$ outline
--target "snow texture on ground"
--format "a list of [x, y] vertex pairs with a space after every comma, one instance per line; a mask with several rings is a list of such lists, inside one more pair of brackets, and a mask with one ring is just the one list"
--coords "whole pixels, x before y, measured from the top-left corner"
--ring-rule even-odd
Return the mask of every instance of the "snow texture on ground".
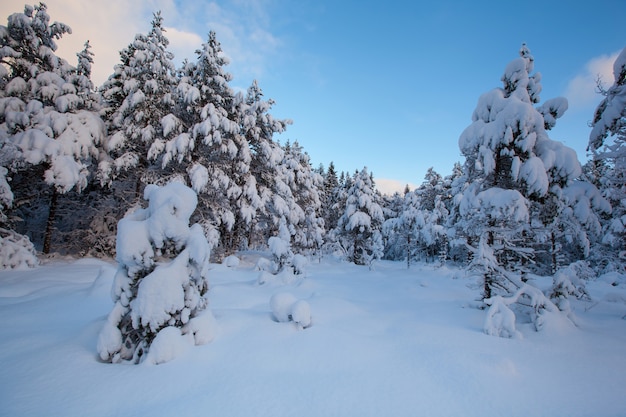
[[[577, 326], [558, 326], [536, 333], [530, 323], [515, 323], [522, 337], [513, 339], [490, 336], [483, 331], [487, 311], [474, 308], [481, 288], [459, 270], [417, 265], [406, 271], [404, 263], [376, 263], [374, 270], [332, 260], [310, 262], [304, 275], [292, 280], [259, 280], [258, 253], [243, 254], [238, 265], [210, 265], [210, 307], [218, 327], [215, 339], [205, 346], [169, 347], [175, 359], [163, 364], [120, 365], [100, 362], [96, 350], [97, 337], [113, 305], [110, 293], [116, 265], [96, 260], [54, 261], [32, 270], [0, 272], [0, 416], [208, 416], [424, 416], [496, 416], [605, 417], [626, 415], [626, 319], [626, 289], [623, 280], [599, 279], [587, 284], [592, 302], [572, 301]], [[308, 328], [274, 319], [270, 304], [273, 294], [288, 293], [305, 302], [312, 320]]]

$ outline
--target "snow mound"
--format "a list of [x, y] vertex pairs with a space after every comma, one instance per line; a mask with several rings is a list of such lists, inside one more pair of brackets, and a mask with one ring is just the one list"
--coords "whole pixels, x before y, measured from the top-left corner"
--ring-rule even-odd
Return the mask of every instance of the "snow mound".
[[207, 344], [213, 341], [217, 333], [218, 325], [216, 320], [211, 311], [207, 309], [202, 312], [202, 314], [191, 319], [182, 329], [183, 334], [193, 334], [195, 345], [202, 345]]
[[183, 335], [178, 327], [169, 326], [160, 330], [153, 341], [151, 345], [144, 363], [152, 365], [155, 365], [168, 362], [184, 354], [192, 344], [188, 335]]
[[231, 268], [238, 267], [240, 263], [239, 257], [232, 255], [225, 258], [222, 263], [224, 265]]
[[311, 309], [309, 304], [307, 301], [297, 299], [293, 294], [285, 292], [281, 292], [273, 295], [270, 300], [270, 306], [274, 319], [279, 322], [294, 322], [298, 329], [304, 329], [310, 327], [312, 322], [311, 317]]
[[308, 302], [304, 300], [297, 300], [291, 307], [291, 317], [294, 322], [301, 329], [305, 329], [311, 325], [311, 310], [310, 306]]
[[270, 306], [272, 314], [276, 321], [281, 322], [287, 322], [291, 321], [292, 307], [297, 300], [295, 296], [290, 293], [281, 292], [273, 295], [270, 300]]

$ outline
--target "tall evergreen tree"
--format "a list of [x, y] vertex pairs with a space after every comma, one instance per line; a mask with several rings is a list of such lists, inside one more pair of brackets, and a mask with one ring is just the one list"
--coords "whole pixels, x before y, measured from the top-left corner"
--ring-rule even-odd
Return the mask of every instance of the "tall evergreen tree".
[[605, 97], [598, 106], [595, 112], [589, 140], [588, 150], [592, 152], [595, 165], [603, 168], [598, 175], [598, 181], [604, 196], [611, 204], [613, 209], [612, 214], [604, 224], [603, 231], [604, 257], [600, 260], [601, 266], [609, 270], [616, 269], [623, 271], [626, 269], [626, 245], [626, 48], [624, 48], [615, 61], [613, 67], [614, 82], [607, 90], [600, 88]]
[[376, 191], [372, 178], [365, 167], [362, 171], [356, 173], [347, 190], [345, 210], [339, 220], [337, 227], [334, 232], [337, 241], [343, 249], [348, 261], [353, 262], [358, 265], [370, 265], [374, 260], [382, 258], [383, 246], [381, 230], [384, 219], [380, 196]]
[[294, 250], [300, 253], [315, 252], [319, 250], [323, 244], [324, 222], [320, 214], [322, 203], [320, 193], [323, 182], [322, 176], [313, 171], [308, 156], [297, 142], [285, 145], [285, 156], [281, 165], [286, 182], [290, 189], [295, 203], [292, 212], [299, 215], [289, 218], [292, 223], [293, 245]]
[[[525, 268], [533, 256], [531, 219], [535, 219], [547, 200], [560, 197], [561, 190], [580, 175], [581, 169], [575, 151], [550, 139], [547, 132], [568, 107], [565, 98], [552, 99], [537, 108], [533, 106], [540, 102], [541, 78], [539, 73], [534, 73], [534, 59], [526, 45], [522, 45], [519, 57], [508, 64], [502, 77], [503, 87], [495, 89], [481, 96], [472, 117], [473, 123], [460, 135], [459, 146], [466, 159], [464, 169], [465, 185], [457, 202], [462, 229], [474, 254], [473, 264], [483, 269], [485, 298], [489, 298], [495, 290], [508, 292], [518, 289], [520, 281], [507, 271]], [[551, 221], [544, 218], [544, 224]]]
[[146, 34], [137, 34], [131, 44], [120, 52], [121, 62], [115, 66], [114, 72], [101, 88], [104, 101], [104, 111], [110, 135], [106, 143], [106, 149], [111, 157], [99, 163], [101, 180], [105, 185], [118, 178], [127, 182], [134, 187], [133, 202], [139, 202], [144, 185], [157, 182], [162, 174], [158, 160], [164, 151], [166, 141], [180, 133], [181, 125], [180, 121], [172, 111], [176, 103], [173, 98], [173, 92], [177, 83], [172, 53], [168, 51], [169, 40], [165, 37], [162, 15], [158, 12], [153, 15], [150, 31]]
[[284, 175], [290, 168], [284, 165], [285, 151], [274, 138], [275, 134], [283, 133], [292, 121], [288, 119], [277, 119], [269, 112], [275, 102], [271, 99], [267, 100], [263, 98], [263, 92], [255, 79], [248, 89], [245, 98], [245, 105], [240, 113], [241, 134], [246, 138], [250, 148], [250, 172], [255, 179], [260, 201], [259, 216], [254, 220], [252, 240], [258, 243], [264, 243], [273, 235], [277, 234], [281, 218], [285, 218], [286, 224], [294, 224], [286, 219], [289, 207], [293, 207], [295, 211], [291, 215], [298, 219], [301, 208], [294, 206], [293, 193]]
[[[52, 236], [56, 220], [59, 195], [74, 190], [81, 191], [88, 183], [90, 163], [99, 158], [99, 145], [104, 137], [104, 125], [98, 115], [89, 110], [95, 107], [93, 95], [88, 94], [89, 82], [84, 76], [84, 65], [78, 70], [56, 55], [56, 41], [71, 31], [68, 26], [56, 22], [51, 24], [46, 5], [41, 2], [37, 7], [26, 6], [23, 13], [15, 13], [9, 16], [7, 26], [0, 28], [0, 74], [2, 78], [0, 94], [0, 158], [5, 174], [11, 173], [14, 185], [11, 194], [6, 193], [3, 201], [5, 208], [15, 206], [15, 216], [23, 220], [19, 230], [34, 238], [45, 253], [51, 251]], [[47, 213], [42, 213], [38, 207], [48, 207]]]

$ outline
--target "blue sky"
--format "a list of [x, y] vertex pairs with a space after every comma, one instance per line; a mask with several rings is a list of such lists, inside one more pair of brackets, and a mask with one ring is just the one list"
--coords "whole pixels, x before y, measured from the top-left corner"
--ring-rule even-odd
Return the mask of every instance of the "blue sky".
[[[622, 0], [599, 0], [592, 2], [567, 2], [548, 0], [540, 3], [489, 1], [441, 1], [437, 2], [289, 0], [176, 1], [168, 0], [47, 0], [50, 17], [72, 26], [73, 34], [59, 41], [59, 53], [71, 62], [87, 38], [95, 51], [94, 81], [99, 84], [109, 75], [118, 59], [118, 51], [131, 42], [135, 33], [149, 31], [152, 11], [161, 10], [176, 62], [195, 57], [193, 53], [213, 29], [231, 63], [226, 69], [234, 75], [232, 87], [246, 89], [256, 78], [267, 97], [276, 100], [273, 115], [294, 120], [287, 132], [277, 137], [281, 142], [297, 140], [309, 154], [314, 166], [334, 162], [338, 170], [352, 172], [365, 166], [373, 172], [380, 189], [387, 190], [391, 183], [419, 185], [430, 166], [443, 175], [449, 174], [455, 161], [463, 162], [458, 146], [459, 135], [471, 122], [471, 116], [480, 95], [501, 85], [500, 78], [507, 63], [517, 57], [521, 43], [526, 42], [535, 58], [535, 70], [542, 73], [542, 101], [559, 96], [567, 97], [571, 106], [549, 136], [574, 148], [583, 162], [593, 110], [602, 97], [594, 93], [594, 80], [600, 72], [609, 84], [613, 58], [626, 44], [626, 28], [615, 16], [626, 14], [626, 3]], [[0, 5], [3, 16], [22, 9], [25, 2], [10, 0]]]

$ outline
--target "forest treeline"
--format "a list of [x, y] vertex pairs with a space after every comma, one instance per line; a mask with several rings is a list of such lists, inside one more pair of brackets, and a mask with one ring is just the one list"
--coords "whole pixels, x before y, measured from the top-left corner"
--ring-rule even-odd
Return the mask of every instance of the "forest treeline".
[[280, 143], [277, 138], [292, 122], [271, 116], [272, 100], [265, 98], [257, 80], [244, 92], [237, 92], [230, 86], [231, 76], [224, 68], [229, 64], [213, 31], [192, 60], [175, 67], [160, 13], [154, 14], [149, 33], [138, 34], [120, 53], [120, 60], [105, 83], [96, 89], [90, 77], [93, 55], [88, 41], [73, 65], [56, 55], [56, 42], [71, 31], [67, 25], [51, 21], [44, 3], [10, 15], [6, 26], [0, 26], [0, 257], [5, 268], [36, 264], [36, 255], [56, 253], [61, 255], [115, 257], [117, 221], [142, 205], [145, 186], [181, 181], [198, 194], [198, 205], [191, 220], [201, 225], [212, 248], [214, 262], [240, 250], [272, 248], [279, 269], [291, 265], [294, 255], [318, 256], [331, 253], [361, 265], [371, 265], [375, 259], [458, 263], [484, 276], [484, 296], [519, 291], [529, 273], [548, 275], [572, 265], [597, 273], [623, 270], [626, 262], [626, 203], [624, 135], [626, 58], [623, 52], [615, 63], [615, 83], [601, 92], [605, 97], [594, 116], [590, 139], [591, 161], [581, 166], [573, 150], [550, 138], [548, 133], [568, 107], [565, 98], [540, 101], [541, 79], [526, 44], [505, 68], [501, 86], [480, 96], [469, 126], [460, 135], [459, 146], [465, 161], [456, 164], [446, 176], [429, 169], [420, 187], [390, 196], [378, 193], [372, 173], [366, 167], [351, 173], [337, 172], [332, 162], [326, 167], [312, 167], [308, 154], [297, 142]]

